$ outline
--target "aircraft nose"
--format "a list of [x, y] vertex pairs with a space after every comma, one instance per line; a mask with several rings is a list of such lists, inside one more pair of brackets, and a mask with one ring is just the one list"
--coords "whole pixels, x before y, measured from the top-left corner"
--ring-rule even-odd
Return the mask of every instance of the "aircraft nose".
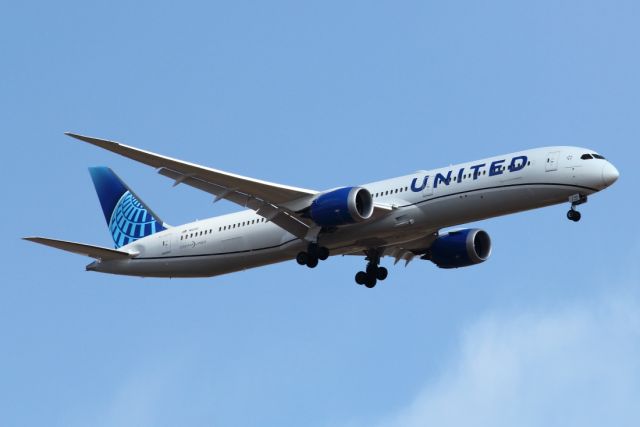
[[602, 177], [603, 183], [605, 187], [611, 186], [612, 184], [616, 182], [619, 177], [619, 172], [611, 163], [607, 162], [603, 167], [602, 172]]

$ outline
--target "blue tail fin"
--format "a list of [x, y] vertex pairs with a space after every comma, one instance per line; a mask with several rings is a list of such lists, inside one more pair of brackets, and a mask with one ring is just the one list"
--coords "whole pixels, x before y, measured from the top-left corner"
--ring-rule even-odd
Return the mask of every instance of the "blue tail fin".
[[116, 248], [120, 247], [165, 229], [163, 221], [154, 214], [124, 183], [109, 167], [90, 167], [89, 171], [97, 193]]

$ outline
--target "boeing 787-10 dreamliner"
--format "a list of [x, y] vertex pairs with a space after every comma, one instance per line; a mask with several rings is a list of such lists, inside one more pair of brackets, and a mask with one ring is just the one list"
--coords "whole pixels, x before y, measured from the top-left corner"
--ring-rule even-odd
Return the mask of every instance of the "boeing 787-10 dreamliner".
[[108, 167], [94, 167], [89, 169], [116, 249], [40, 237], [27, 237], [31, 241], [95, 258], [86, 270], [115, 274], [149, 277], [202, 277], [213, 276], [295, 259], [298, 264], [312, 268], [333, 255], [361, 255], [367, 262], [366, 267], [355, 275], [355, 282], [370, 288], [387, 278], [388, 270], [379, 263], [385, 255], [407, 264], [416, 257], [430, 261], [442, 268], [466, 267], [486, 261], [491, 253], [491, 241], [487, 232], [479, 229], [460, 229], [444, 233], [442, 229], [474, 221], [562, 203], [569, 203], [568, 219], [577, 222], [582, 217], [575, 207], [586, 202], [587, 197], [612, 185], [619, 177], [617, 169], [601, 155], [591, 149], [567, 146], [537, 148], [426, 171], [422, 171], [373, 183], [318, 191], [267, 182], [175, 159], [111, 141], [68, 133], [72, 137], [156, 168], [159, 173], [179, 184], [189, 185], [215, 196], [215, 201], [225, 199], [248, 209], [178, 226], [168, 226]]

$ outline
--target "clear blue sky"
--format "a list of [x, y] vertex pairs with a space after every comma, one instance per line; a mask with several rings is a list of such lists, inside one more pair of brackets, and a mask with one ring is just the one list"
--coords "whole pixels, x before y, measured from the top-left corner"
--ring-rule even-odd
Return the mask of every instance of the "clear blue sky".
[[[3, 147], [2, 278], [0, 285], [0, 426], [317, 426], [328, 427], [456, 425], [640, 425], [640, 234], [637, 228], [640, 142], [640, 4], [636, 1], [514, 1], [426, 2], [161, 2], [10, 2], [0, 13], [0, 106]], [[353, 284], [353, 274], [364, 265], [360, 258], [334, 258], [312, 271], [291, 262], [212, 279], [164, 280], [117, 277], [84, 272], [89, 260], [18, 240], [25, 235], [43, 235], [104, 245], [111, 243], [86, 167], [109, 165], [167, 222], [177, 224], [238, 209], [188, 187], [176, 187], [149, 168], [64, 137], [64, 130], [104, 137], [210, 166], [281, 183], [317, 189], [368, 182], [414, 171], [537, 146], [563, 144], [590, 146], [607, 156], [621, 171], [620, 181], [582, 207], [583, 219], [578, 225], [565, 220], [566, 205], [481, 222], [495, 243], [493, 257], [483, 265], [446, 272], [425, 261], [390, 268], [390, 278], [372, 291]]]

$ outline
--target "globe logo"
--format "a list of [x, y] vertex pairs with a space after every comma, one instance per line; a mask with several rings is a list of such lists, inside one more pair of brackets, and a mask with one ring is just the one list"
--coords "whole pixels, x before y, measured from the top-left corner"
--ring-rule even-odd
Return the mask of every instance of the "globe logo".
[[109, 226], [112, 236], [117, 248], [125, 245], [164, 229], [136, 198], [133, 195], [130, 191], [126, 191], [119, 200], [112, 214]]

